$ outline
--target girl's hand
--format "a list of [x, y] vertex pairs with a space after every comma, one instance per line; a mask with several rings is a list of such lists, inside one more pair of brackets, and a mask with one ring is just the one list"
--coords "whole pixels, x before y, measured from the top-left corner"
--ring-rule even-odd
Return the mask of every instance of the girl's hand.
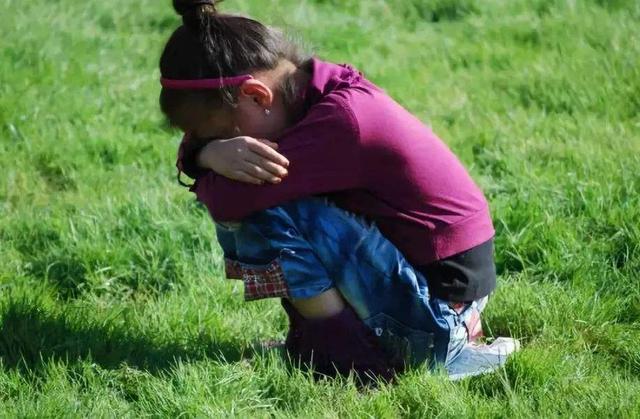
[[211, 141], [201, 150], [196, 158], [199, 166], [210, 169], [219, 174], [233, 180], [259, 185], [269, 182], [279, 184], [288, 173], [287, 169], [289, 162], [285, 157], [275, 151], [279, 145], [267, 140], [260, 140], [250, 137], [242, 136], [229, 139]]

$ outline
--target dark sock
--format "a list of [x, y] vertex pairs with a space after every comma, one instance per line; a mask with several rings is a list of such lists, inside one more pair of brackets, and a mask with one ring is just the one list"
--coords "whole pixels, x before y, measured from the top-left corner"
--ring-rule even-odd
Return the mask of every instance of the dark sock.
[[286, 342], [287, 351], [294, 361], [300, 361], [304, 366], [312, 368], [315, 373], [328, 376], [334, 376], [338, 373], [344, 375], [354, 372], [361, 380], [368, 381], [375, 378], [382, 378], [388, 381], [392, 379], [397, 369], [392, 366], [379, 343], [378, 339], [356, 314], [351, 307], [347, 306], [343, 311], [329, 318], [315, 319], [306, 319], [296, 311], [289, 301], [283, 299], [282, 304], [289, 317], [290, 327]]

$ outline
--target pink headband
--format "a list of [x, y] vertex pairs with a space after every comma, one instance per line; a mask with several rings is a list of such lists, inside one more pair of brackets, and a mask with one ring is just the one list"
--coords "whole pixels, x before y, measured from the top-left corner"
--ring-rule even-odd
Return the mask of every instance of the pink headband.
[[161, 78], [160, 80], [162, 87], [170, 89], [183, 90], [191, 89], [192, 90], [217, 89], [229, 86], [239, 86], [247, 80], [254, 78], [250, 75], [239, 75], [241, 76], [214, 78], [215, 79], [204, 79], [184, 80]]

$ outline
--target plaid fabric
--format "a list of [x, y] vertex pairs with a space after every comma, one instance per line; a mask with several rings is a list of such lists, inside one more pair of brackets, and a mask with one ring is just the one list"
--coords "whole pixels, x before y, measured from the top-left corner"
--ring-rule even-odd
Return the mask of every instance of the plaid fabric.
[[482, 326], [481, 317], [481, 313], [476, 304], [472, 304], [452, 302], [448, 304], [462, 319], [466, 329], [467, 329], [468, 341], [473, 343], [484, 336]]
[[279, 262], [276, 260], [267, 265], [261, 266], [241, 264], [237, 261], [229, 259], [225, 259], [225, 268], [227, 279], [241, 279], [244, 283], [244, 297], [245, 301], [252, 301], [267, 298], [285, 298], [289, 296], [288, 287], [284, 277], [284, 273]]

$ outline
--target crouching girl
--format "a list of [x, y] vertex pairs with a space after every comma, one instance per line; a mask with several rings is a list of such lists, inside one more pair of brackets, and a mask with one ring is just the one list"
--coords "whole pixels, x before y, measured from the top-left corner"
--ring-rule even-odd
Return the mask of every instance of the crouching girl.
[[171, 122], [186, 132], [177, 166], [195, 179], [192, 189], [216, 221], [219, 240], [226, 255], [228, 276], [244, 279], [246, 299], [280, 297], [291, 322], [286, 346], [292, 356], [322, 372], [369, 372], [387, 377], [410, 364], [444, 365], [453, 377], [479, 373], [502, 364], [517, 345], [506, 338], [491, 346], [471, 344], [481, 333], [480, 314], [496, 284], [492, 240], [494, 232], [486, 200], [457, 158], [425, 125], [351, 67], [303, 57], [281, 32], [244, 17], [218, 14], [213, 0], [174, 0], [174, 6], [184, 21], [167, 42], [160, 64], [162, 77], [161, 108]]

